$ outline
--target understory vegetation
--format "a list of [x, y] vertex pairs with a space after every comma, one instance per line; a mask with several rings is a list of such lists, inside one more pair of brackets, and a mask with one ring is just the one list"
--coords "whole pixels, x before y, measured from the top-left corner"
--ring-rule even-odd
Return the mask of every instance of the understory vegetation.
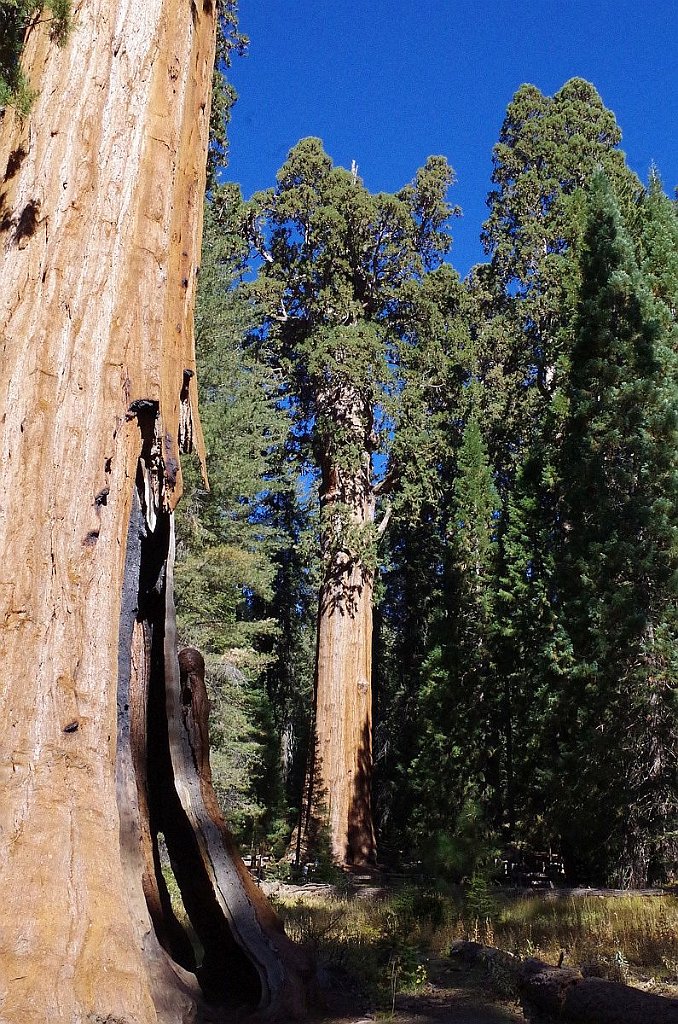
[[[394, 993], [409, 994], [425, 991], [434, 973], [438, 977], [456, 939], [466, 939], [495, 946], [523, 957], [534, 956], [555, 964], [561, 957], [566, 965], [577, 967], [587, 976], [607, 978], [661, 993], [674, 994], [678, 986], [678, 902], [675, 896], [564, 896], [552, 894], [518, 894], [512, 890], [489, 889], [480, 908], [477, 895], [461, 889], [444, 894], [427, 888], [409, 887], [373, 895], [319, 891], [307, 894], [299, 891], [274, 893], [273, 898], [291, 937], [311, 947], [324, 967], [342, 970], [360, 980], [367, 994], [384, 1010], [391, 1008]], [[495, 978], [498, 995], [511, 995], [507, 979]]]

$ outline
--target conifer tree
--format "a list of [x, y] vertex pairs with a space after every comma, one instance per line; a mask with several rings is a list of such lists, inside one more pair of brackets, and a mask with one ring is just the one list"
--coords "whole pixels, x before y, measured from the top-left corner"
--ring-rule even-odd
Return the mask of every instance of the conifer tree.
[[272, 493], [280, 489], [274, 477], [288, 428], [287, 416], [276, 407], [275, 384], [269, 369], [256, 363], [245, 343], [255, 315], [235, 289], [247, 250], [239, 230], [242, 202], [237, 187], [222, 186], [214, 190], [206, 207], [196, 317], [196, 359], [210, 489], [205, 489], [196, 466], [188, 467], [185, 499], [177, 514], [178, 550], [176, 577], [178, 623], [182, 642], [199, 648], [205, 654], [212, 699], [213, 780], [235, 833], [244, 843], [269, 828], [279, 774], [271, 708], [262, 677], [272, 657], [276, 624], [267, 607], [272, 602], [276, 552], [288, 543], [266, 511]]
[[676, 339], [675, 326], [678, 316], [678, 213], [675, 205], [665, 194], [658, 173], [654, 169], [650, 176], [650, 182], [640, 208], [639, 225], [634, 233], [639, 243], [639, 254], [641, 266], [646, 276], [654, 297], [660, 301], [659, 311], [669, 318], [668, 328], [674, 341], [670, 343], [674, 349], [678, 346]]
[[561, 460], [563, 546], [559, 574], [564, 623], [572, 645], [573, 664], [561, 701], [563, 771], [558, 811], [562, 833], [580, 873], [603, 874], [638, 885], [674, 858], [678, 803], [675, 798], [676, 744], [672, 677], [675, 681], [677, 476], [676, 469], [677, 416], [675, 356], [668, 341], [669, 329], [638, 265], [609, 182], [601, 172], [593, 181], [588, 206], [581, 288], [569, 388], [569, 408]]
[[567, 360], [572, 341], [571, 327], [578, 286], [578, 252], [583, 224], [583, 192], [598, 167], [603, 167], [626, 209], [631, 209], [641, 191], [640, 181], [625, 165], [624, 155], [618, 148], [622, 135], [612, 112], [606, 109], [593, 85], [576, 77], [567, 82], [553, 97], [546, 97], [533, 85], [522, 85], [510, 102], [493, 156], [493, 188], [488, 197], [490, 214], [483, 228], [483, 240], [491, 259], [489, 302], [485, 301], [485, 312], [490, 314], [485, 330], [497, 353], [486, 369], [500, 362], [506, 384], [504, 409], [496, 409], [500, 419], [496, 431], [499, 471], [513, 472], [525, 450], [541, 440], [546, 412], [559, 418], [559, 398], [567, 376]]
[[501, 814], [517, 838], [535, 841], [534, 822], [542, 822], [554, 769], [552, 713], [568, 655], [568, 643], [560, 626], [554, 562], [559, 533], [555, 467], [567, 406], [566, 393], [580, 275], [579, 262], [584, 219], [584, 189], [599, 165], [605, 168], [626, 209], [632, 209], [641, 187], [637, 179], [627, 168], [619, 144], [622, 133], [592, 85], [581, 79], [571, 79], [551, 98], [532, 86], [521, 86], [510, 104], [494, 154], [493, 189], [489, 196], [490, 214], [482, 234], [492, 263], [475, 271], [470, 283], [477, 306], [475, 326], [482, 377], [486, 385], [483, 397], [489, 445], [503, 506], [498, 526], [499, 547], [496, 616], [493, 633], [498, 677], [504, 690], [505, 728], [521, 748], [521, 757], [505, 775], [506, 806]]
[[282, 370], [300, 441], [305, 442], [320, 476], [321, 540], [325, 574], [321, 586], [315, 690], [315, 722], [317, 755], [310, 779], [316, 778], [325, 802], [332, 855], [338, 863], [363, 864], [375, 860], [375, 843], [371, 807], [372, 745], [371, 724], [372, 602], [376, 564], [375, 545], [387, 522], [376, 525], [376, 503], [392, 484], [398, 469], [379, 478], [373, 461], [388, 441], [389, 404], [399, 387], [393, 371], [411, 340], [401, 326], [416, 285], [439, 265], [451, 242], [444, 228], [452, 212], [445, 199], [453, 175], [444, 158], [431, 157], [412, 183], [396, 195], [371, 195], [354, 172], [334, 167], [317, 139], [305, 139], [294, 148], [279, 173], [277, 188], [255, 198], [253, 238], [264, 261], [253, 293], [266, 306], [267, 320], [261, 343], [271, 362]]
[[412, 836], [422, 856], [435, 866], [462, 874], [476, 866], [465, 862], [468, 822], [490, 817], [494, 795], [499, 790], [500, 750], [502, 735], [502, 706], [496, 698], [490, 641], [494, 598], [492, 590], [496, 552], [496, 512], [499, 503], [484, 441], [472, 402], [455, 459], [456, 469], [443, 547], [442, 577], [436, 591], [437, 604], [430, 627], [431, 645], [424, 661], [421, 689], [416, 701], [416, 751], [412, 767], [412, 785], [417, 797], [412, 814]]

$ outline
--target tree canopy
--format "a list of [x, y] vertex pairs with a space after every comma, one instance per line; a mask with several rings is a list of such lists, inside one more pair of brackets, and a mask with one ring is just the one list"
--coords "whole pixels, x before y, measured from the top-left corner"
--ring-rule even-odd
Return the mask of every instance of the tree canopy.
[[[289, 824], [302, 822], [313, 786], [302, 789], [303, 749], [312, 766], [318, 734], [318, 653], [323, 644], [323, 603], [332, 590], [334, 607], [365, 588], [374, 616], [370, 674], [373, 684], [374, 825], [385, 860], [418, 858], [452, 877], [490, 865], [495, 852], [524, 847], [558, 849], [571, 878], [638, 882], [666, 877], [674, 870], [675, 776], [674, 696], [675, 587], [676, 213], [654, 170], [646, 188], [625, 163], [619, 126], [590, 82], [573, 78], [551, 97], [526, 84], [511, 99], [494, 153], [493, 183], [483, 237], [489, 258], [462, 282], [452, 267], [450, 223], [460, 213], [446, 198], [454, 176], [444, 157], [430, 157], [408, 186], [393, 194], [370, 194], [355, 168], [336, 167], [317, 138], [294, 146], [271, 187], [246, 202], [215, 192], [214, 210], [232, 210], [227, 233], [246, 241], [229, 294], [241, 311], [239, 379], [228, 386], [235, 400], [245, 381], [256, 382], [279, 426], [266, 431], [268, 469], [249, 458], [255, 506], [215, 496], [214, 509], [241, 510], [259, 557], [270, 551], [270, 590], [257, 596], [253, 571], [247, 605], [260, 619], [249, 641], [264, 655], [266, 694], [280, 749], [278, 796], [284, 792]], [[215, 431], [228, 439], [228, 420], [216, 405]], [[235, 437], [220, 458], [237, 466]], [[318, 485], [320, 518], [311, 500]]]

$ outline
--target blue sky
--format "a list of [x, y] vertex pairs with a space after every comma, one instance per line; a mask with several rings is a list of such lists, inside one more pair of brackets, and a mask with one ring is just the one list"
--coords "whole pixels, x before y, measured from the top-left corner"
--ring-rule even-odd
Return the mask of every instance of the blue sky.
[[271, 184], [289, 149], [303, 136], [318, 135], [335, 162], [349, 167], [354, 158], [365, 183], [372, 191], [394, 191], [407, 182], [430, 153], [445, 154], [459, 178], [449, 197], [464, 210], [464, 218], [453, 225], [454, 247], [451, 260], [463, 275], [483, 255], [479, 240], [491, 170], [491, 153], [508, 103], [520, 83], [531, 82], [550, 95], [575, 74], [591, 81], [616, 115], [624, 136], [622, 146], [633, 169], [646, 181], [649, 166], [654, 160], [670, 195], [678, 183], [678, 19], [674, 2], [663, 0], [509, 0], [390, 0], [240, 0], [240, 28], [251, 40], [248, 57], [236, 60], [229, 76], [240, 95], [230, 128], [231, 152], [227, 177], [241, 183], [245, 196]]

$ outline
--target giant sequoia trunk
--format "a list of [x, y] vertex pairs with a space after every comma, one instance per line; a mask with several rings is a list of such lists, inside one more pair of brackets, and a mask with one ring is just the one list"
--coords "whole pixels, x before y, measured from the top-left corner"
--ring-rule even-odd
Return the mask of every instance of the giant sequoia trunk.
[[[38, 97], [27, 123], [0, 113], [0, 445], [0, 605], [2, 738], [0, 742], [0, 917], [0, 1017], [5, 1021], [122, 1022], [144, 1024], [193, 1020], [205, 993], [215, 1001], [301, 1009], [304, 965], [285, 939], [275, 918], [247, 879], [216, 808], [198, 736], [206, 734], [195, 674], [177, 660], [172, 594], [172, 510], [181, 492], [179, 449], [202, 448], [195, 389], [192, 317], [200, 234], [215, 29], [213, 2], [75, 0], [73, 31], [64, 50], [51, 43], [47, 18], [30, 26], [24, 60]], [[171, 910], [159, 862], [161, 831], [199, 941], [191, 944]]]
[[332, 858], [338, 865], [363, 866], [376, 862], [376, 847], [371, 808], [372, 756], [372, 647], [374, 571], [370, 563], [376, 497], [371, 482], [371, 417], [363, 402], [350, 392], [333, 401], [333, 417], [339, 430], [347, 431], [362, 451], [360, 463], [344, 466], [328, 455], [320, 459], [322, 476], [320, 494], [324, 573], [319, 599], [315, 692], [315, 741], [309, 772], [305, 826], [307, 846], [313, 851], [326, 831]]

